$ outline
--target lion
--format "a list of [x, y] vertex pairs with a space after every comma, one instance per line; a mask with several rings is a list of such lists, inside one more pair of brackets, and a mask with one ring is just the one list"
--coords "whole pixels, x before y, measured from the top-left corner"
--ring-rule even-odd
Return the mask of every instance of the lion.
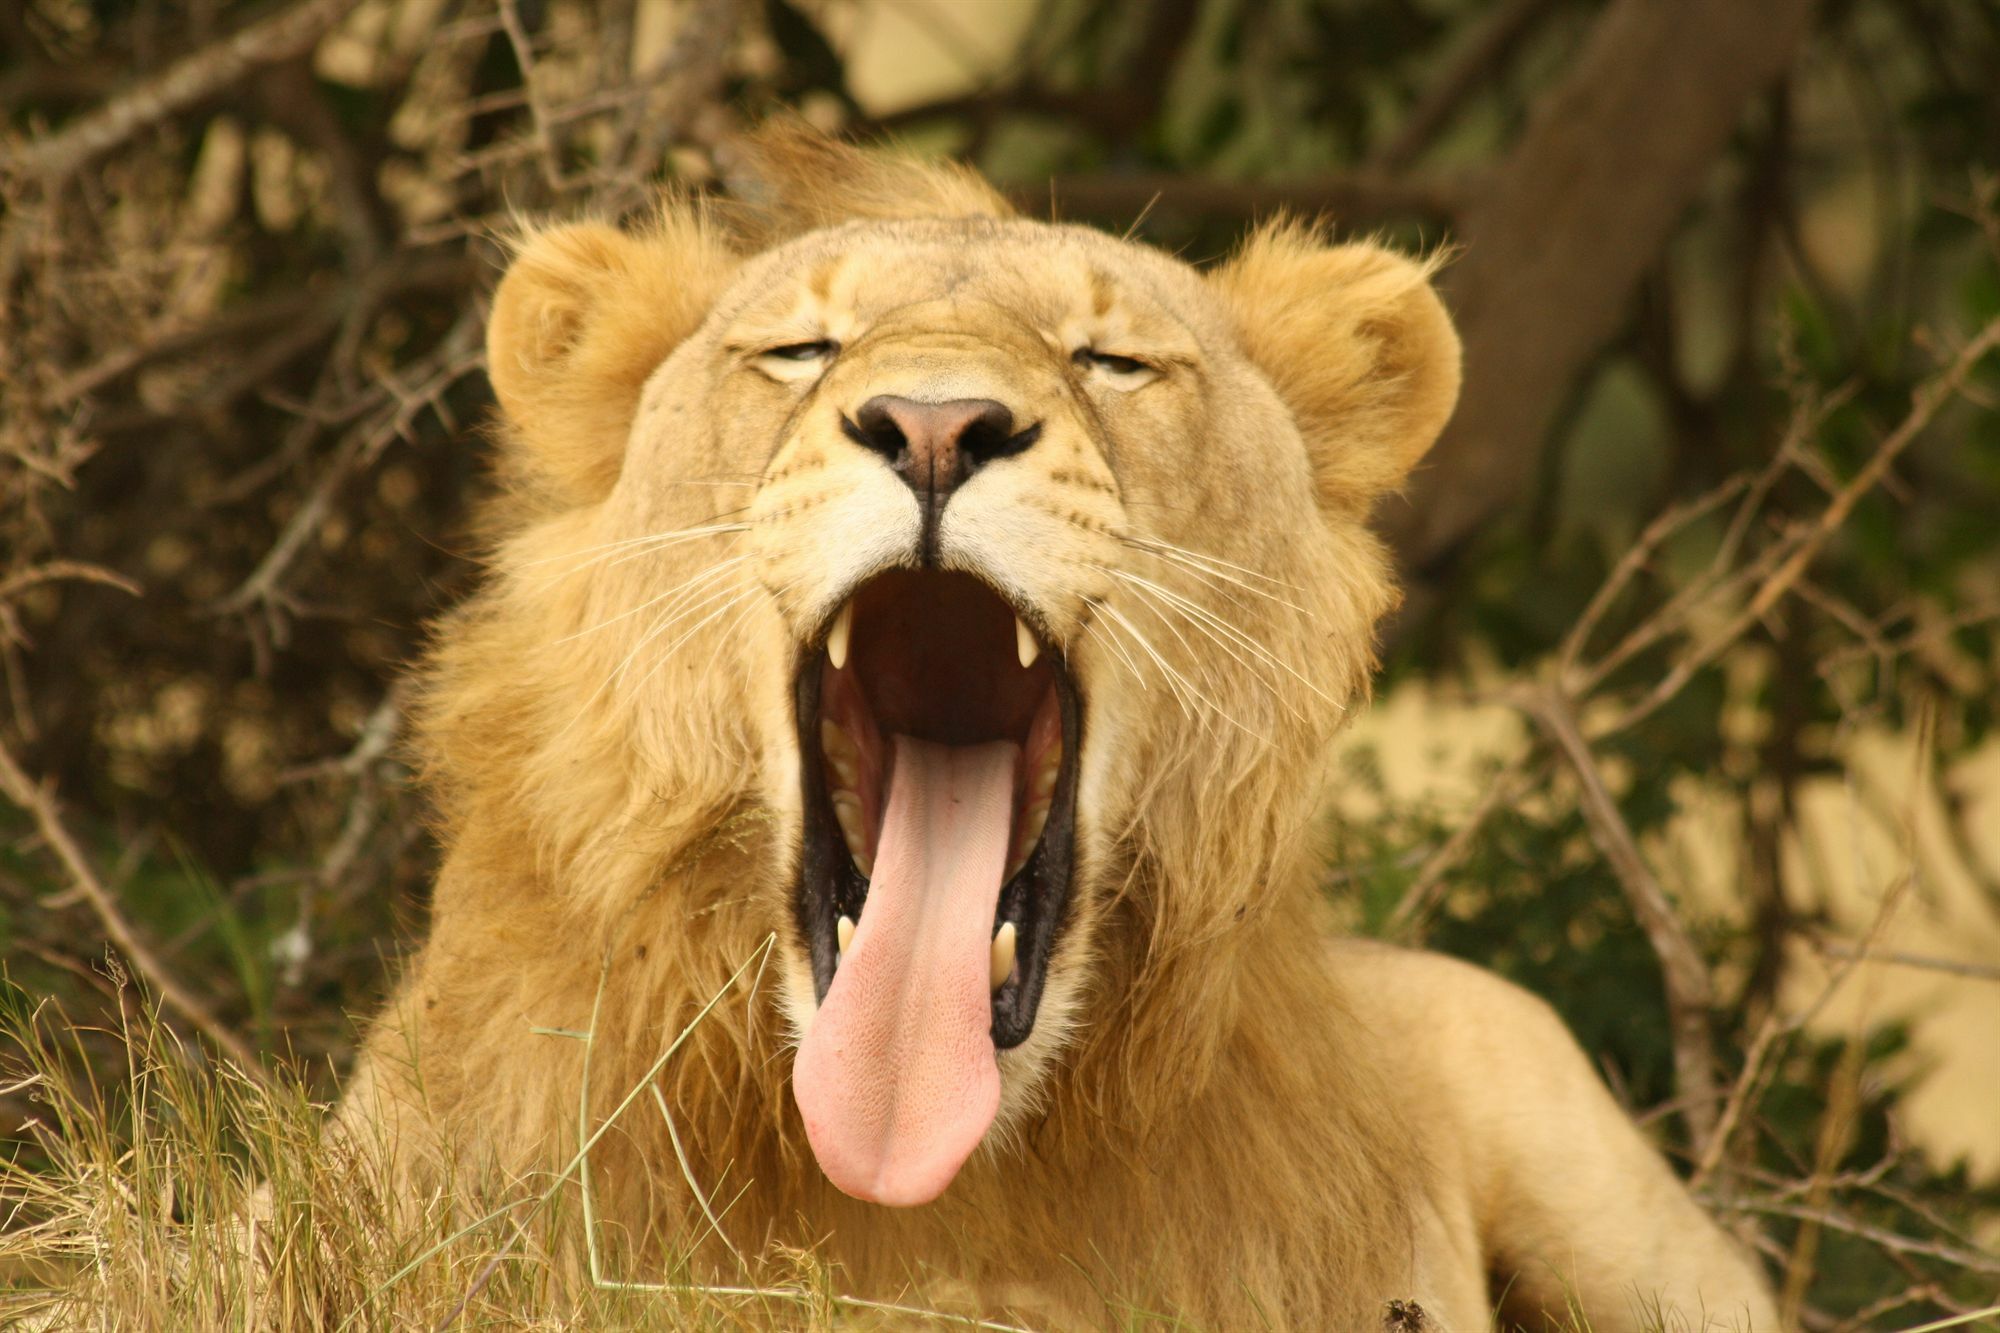
[[[1421, 458], [1455, 406], [1461, 349], [1424, 262], [1279, 219], [1210, 271], [1090, 228], [1021, 218], [977, 175], [777, 129], [746, 148], [747, 199], [729, 209], [679, 198], [644, 228], [582, 222], [528, 229], [493, 297], [487, 351], [502, 424], [484, 585], [442, 623], [422, 678], [417, 741], [444, 848], [429, 935], [366, 1042], [339, 1123], [384, 1142], [410, 1192], [431, 1188], [447, 1141], [518, 1177], [588, 1159], [596, 1221], [620, 1263], [729, 1280], [760, 1255], [812, 1249], [855, 1294], [1076, 1328], [1155, 1315], [1207, 1328], [1489, 1327], [1497, 1291], [1511, 1312], [1578, 1312], [1597, 1330], [1638, 1328], [1647, 1309], [1775, 1327], [1763, 1280], [1630, 1123], [1546, 1004], [1466, 963], [1332, 935], [1317, 831], [1333, 736], [1368, 693], [1375, 627], [1397, 596], [1368, 512]], [[602, 1129], [643, 1086], [658, 1105]]]

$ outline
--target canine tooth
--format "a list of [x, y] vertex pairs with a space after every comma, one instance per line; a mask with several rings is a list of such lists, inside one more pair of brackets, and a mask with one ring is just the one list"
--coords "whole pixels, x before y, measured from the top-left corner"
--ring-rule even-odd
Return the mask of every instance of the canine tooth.
[[849, 916], [842, 915], [837, 918], [836, 929], [838, 951], [843, 954], [850, 949], [855, 929], [855, 923]]
[[826, 645], [829, 660], [836, 670], [844, 669], [848, 657], [853, 617], [853, 605], [851, 600], [844, 603], [829, 632]]
[[1021, 667], [1025, 669], [1031, 666], [1037, 660], [1040, 650], [1040, 645], [1032, 632], [1022, 619], [1016, 615], [1017, 654]]
[[1013, 972], [1016, 953], [1016, 928], [1013, 922], [1005, 922], [999, 929], [992, 939], [990, 963], [990, 990], [997, 992]]

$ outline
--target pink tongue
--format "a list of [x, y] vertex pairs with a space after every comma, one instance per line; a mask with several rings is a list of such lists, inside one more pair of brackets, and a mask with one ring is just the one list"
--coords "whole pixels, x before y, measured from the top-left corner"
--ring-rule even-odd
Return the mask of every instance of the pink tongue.
[[1009, 846], [1019, 747], [1006, 741], [952, 748], [896, 734], [885, 811], [867, 901], [851, 942], [794, 1063], [794, 1090], [813, 1150], [827, 1177], [847, 1195], [897, 1207], [927, 1203], [942, 1193], [987, 1130], [998, 1108], [1000, 1083], [990, 1032], [990, 953], [996, 907]]

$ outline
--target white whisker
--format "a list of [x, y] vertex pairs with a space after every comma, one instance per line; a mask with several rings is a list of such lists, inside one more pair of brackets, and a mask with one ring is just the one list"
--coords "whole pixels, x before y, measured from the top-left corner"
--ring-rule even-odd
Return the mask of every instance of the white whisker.
[[1195, 721], [1201, 720], [1189, 707], [1187, 691], [1203, 703], [1209, 703], [1179, 672], [1175, 670], [1128, 618], [1107, 602], [1098, 602], [1097, 607], [1130, 636], [1138, 648], [1158, 666], [1183, 716]]
[[1344, 706], [1295, 669], [1275, 656], [1259, 641], [1211, 610], [1171, 590], [1131, 572], [1104, 566], [1096, 566], [1110, 575], [1151, 591], [1182, 611], [1196, 628], [1216, 631], [1209, 636], [1224, 647], [1217, 633], [1225, 635], [1272, 668], [1286, 673], [1324, 701], [1344, 710]]
[[1193, 574], [1203, 582], [1219, 591], [1232, 588], [1280, 605], [1316, 620], [1318, 616], [1310, 608], [1257, 587], [1245, 580], [1209, 566], [1181, 549], [1145, 543], [1128, 537], [1123, 540], [1135, 548], [1169, 561]]
[[526, 562], [517, 568], [527, 569], [564, 560], [578, 560], [572, 567], [554, 573], [536, 585], [545, 588], [625, 552], [619, 559], [635, 558], [677, 545], [711, 536], [747, 531], [751, 525], [747, 523], [721, 523], [621, 540], [578, 549]]
[[567, 643], [600, 630], [670, 599], [691, 595], [694, 591], [754, 557], [744, 554], [717, 562], [667, 591], [636, 606], [589, 627], [558, 638], [557, 643]]
[[633, 689], [635, 693], [641, 690], [661, 668], [667, 664], [678, 650], [687, 643], [705, 626], [733, 610], [754, 594], [755, 589], [750, 587], [739, 587], [733, 595], [714, 611], [693, 624], [664, 649], [659, 652], [658, 659], [634, 684]]
[[744, 595], [749, 590], [742, 585], [726, 585], [690, 605], [661, 615], [658, 620], [585, 701], [564, 731], [582, 719], [599, 699], [620, 680], [637, 657], [656, 639], [695, 612], [722, 600]]
[[1130, 545], [1162, 555], [1183, 557], [1191, 561], [1197, 561], [1216, 570], [1226, 569], [1259, 581], [1296, 592], [1303, 590], [1297, 585], [1265, 574], [1260, 571], [1228, 561], [1210, 554], [1196, 551], [1154, 538], [1126, 532], [1119, 534], [1119, 539]]

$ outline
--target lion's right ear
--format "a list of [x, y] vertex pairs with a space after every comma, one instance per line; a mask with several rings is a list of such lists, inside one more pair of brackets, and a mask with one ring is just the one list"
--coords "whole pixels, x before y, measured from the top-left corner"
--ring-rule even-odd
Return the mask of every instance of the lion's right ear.
[[1330, 244], [1317, 228], [1282, 221], [1262, 227], [1210, 280], [1233, 313], [1245, 353], [1270, 380], [1297, 423], [1314, 471], [1319, 501], [1326, 509], [1365, 511], [1378, 496], [1396, 486], [1438, 437], [1456, 404], [1461, 378], [1459, 337], [1430, 281], [1436, 261], [1416, 261], [1370, 243]]
[[650, 374], [699, 326], [736, 267], [737, 257], [698, 213], [671, 205], [656, 225], [632, 234], [602, 223], [575, 223], [527, 233], [495, 294], [487, 332], [488, 372], [509, 429], [503, 460], [514, 481], [559, 506], [591, 503], [607, 494], [619, 474], [641, 391]]

